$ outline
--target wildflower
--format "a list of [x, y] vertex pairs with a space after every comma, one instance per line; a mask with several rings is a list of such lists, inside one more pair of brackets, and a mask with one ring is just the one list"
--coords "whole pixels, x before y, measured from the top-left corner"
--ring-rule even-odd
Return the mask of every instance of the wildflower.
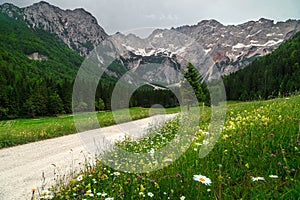
[[269, 175], [270, 179], [271, 178], [277, 179], [279, 177], [276, 175]]
[[181, 196], [180, 199], [181, 200], [185, 200], [185, 196]]
[[181, 173], [180, 175], [179, 173], [174, 176], [176, 177], [181, 177]]
[[204, 135], [209, 135], [209, 132], [203, 132]]
[[283, 164], [280, 162], [278, 162], [277, 165], [280, 166]]
[[151, 182], [154, 183], [155, 183], [155, 179], [152, 179]]
[[139, 196], [145, 197], [145, 194], [143, 192], [139, 192]]
[[119, 176], [121, 174], [118, 172], [114, 172], [113, 175], [115, 176]]
[[229, 137], [227, 134], [226, 134], [222, 136], [222, 139], [225, 140]]
[[211, 192], [211, 189], [207, 189], [207, 192]]
[[114, 200], [114, 198], [105, 198], [105, 200]]
[[295, 173], [296, 171], [296, 169], [292, 168], [291, 171], [291, 173]]
[[146, 193], [148, 194], [148, 196], [152, 198], [152, 197], [155, 195], [151, 192]]
[[163, 161], [164, 162], [172, 162], [174, 161], [170, 158], [168, 158]]
[[205, 176], [201, 175], [194, 175], [193, 179], [196, 181], [203, 183], [201, 184], [210, 185], [212, 183], [210, 179]]
[[252, 180], [253, 182], [258, 181], [264, 181], [266, 179], [263, 177], [252, 177]]
[[78, 182], [82, 180], [83, 180], [83, 175], [81, 175], [76, 178], [76, 179]]
[[142, 191], [142, 192], [146, 190], [146, 188], [142, 185], [140, 185], [140, 191]]
[[104, 193], [100, 195], [103, 197], [107, 196], [107, 193]]
[[203, 140], [203, 145], [208, 145], [209, 143], [209, 141], [205, 140]]
[[53, 194], [48, 190], [42, 190], [40, 195], [40, 199], [50, 199], [54, 198]]
[[153, 158], [155, 151], [152, 147], [149, 153], [151, 157], [152, 156]]

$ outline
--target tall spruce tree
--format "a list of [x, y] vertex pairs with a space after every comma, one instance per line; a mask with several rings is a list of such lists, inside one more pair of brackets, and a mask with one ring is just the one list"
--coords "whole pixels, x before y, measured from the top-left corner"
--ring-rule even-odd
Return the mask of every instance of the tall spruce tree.
[[[183, 101], [187, 106], [188, 112], [190, 109], [190, 107], [194, 102], [196, 100], [199, 102], [203, 101], [205, 97], [204, 96], [201, 85], [201, 77], [198, 71], [193, 64], [189, 62], [187, 65], [187, 68], [185, 72], [184, 73], [184, 80], [182, 80], [181, 85]], [[196, 98], [196, 99], [194, 98], [195, 96]]]

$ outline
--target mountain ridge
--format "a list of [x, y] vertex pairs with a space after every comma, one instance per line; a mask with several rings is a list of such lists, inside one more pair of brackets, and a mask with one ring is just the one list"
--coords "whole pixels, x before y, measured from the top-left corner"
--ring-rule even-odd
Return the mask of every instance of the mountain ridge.
[[[185, 25], [169, 29], [156, 29], [147, 38], [143, 39], [132, 34], [127, 35], [123, 35], [126, 41], [131, 38], [135, 38], [134, 42], [128, 46], [132, 47], [132, 52], [141, 56], [145, 56], [143, 52], [148, 52], [150, 47], [142, 48], [140, 44], [144, 44], [147, 39], [150, 43], [154, 42], [164, 33], [171, 31], [175, 31], [192, 39], [202, 47], [204, 52], [209, 56], [215, 65], [199, 69], [204, 77], [213, 78], [226, 75], [237, 71], [245, 67], [257, 58], [270, 53], [276, 49], [285, 41], [300, 31], [300, 20], [288, 20], [284, 22], [278, 22], [274, 23], [274, 20], [261, 18], [257, 21], [250, 21], [236, 25], [224, 25], [215, 19], [203, 20], [194, 25]], [[32, 28], [41, 29], [53, 33], [67, 45], [71, 49], [79, 53], [83, 56], [87, 56], [102, 41], [110, 37], [116, 37], [123, 34], [117, 33], [113, 35], [108, 35], [102, 27], [98, 23], [95, 17], [90, 13], [81, 8], [63, 10], [42, 0], [41, 2], [20, 9], [12, 4], [7, 3], [0, 6], [0, 10], [15, 19], [21, 18]], [[172, 56], [176, 53], [180, 57], [187, 56], [186, 52], [180, 51], [175, 53], [170, 51], [166, 53]], [[129, 70], [134, 66], [136, 69], [138, 61], [125, 67]], [[199, 52], [190, 50], [190, 57], [196, 57]], [[168, 38], [163, 38], [161, 46], [166, 42], [175, 43]], [[186, 62], [177, 62], [182, 67], [181, 71], [185, 69]], [[160, 51], [159, 44], [156, 44], [157, 49], [149, 50], [156, 53]], [[179, 80], [178, 76], [175, 80]], [[116, 74], [112, 71], [111, 74]]]

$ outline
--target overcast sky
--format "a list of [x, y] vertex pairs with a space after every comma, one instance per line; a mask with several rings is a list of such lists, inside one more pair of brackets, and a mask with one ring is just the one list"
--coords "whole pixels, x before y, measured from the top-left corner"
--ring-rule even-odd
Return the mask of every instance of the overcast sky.
[[[176, 27], [183, 25], [191, 25], [196, 24], [202, 20], [207, 19], [215, 19], [224, 24], [237, 24], [252, 20], [257, 20], [262, 17], [272, 19], [276, 21], [284, 21], [288, 19], [300, 19], [300, 0], [46, 0], [50, 3], [65, 9], [72, 9], [81, 7], [92, 13], [97, 19], [99, 24], [104, 28], [107, 33], [112, 34], [118, 31], [123, 32], [129, 31], [134, 32], [133, 29], [139, 29], [145, 27], [165, 28]], [[27, 6], [40, 1], [30, 0], [0, 0], [0, 4], [9, 2], [21, 7]]]

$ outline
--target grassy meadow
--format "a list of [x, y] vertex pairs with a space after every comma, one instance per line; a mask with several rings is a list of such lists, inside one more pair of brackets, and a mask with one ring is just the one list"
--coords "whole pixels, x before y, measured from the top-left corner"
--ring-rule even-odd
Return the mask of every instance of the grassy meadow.
[[[74, 123], [73, 115], [60, 115], [56, 117], [42, 117], [31, 119], [26, 119], [6, 120], [0, 121], [0, 148], [4, 148], [28, 143], [43, 140], [61, 136], [76, 133], [76, 129]], [[133, 108], [129, 108], [130, 116], [133, 120], [149, 117], [149, 112], [150, 114], [171, 113], [177, 112], [181, 109], [177, 107], [178, 108], [170, 108], [163, 110], [164, 109]], [[100, 127], [110, 126], [115, 124], [117, 122], [114, 121], [113, 114], [110, 110], [106, 112], [98, 112], [97, 115]], [[127, 116], [126, 110], [119, 110], [115, 113], [123, 119], [124, 118], [123, 122], [128, 121]]]
[[[137, 163], [121, 157], [116, 151], [108, 152], [103, 158], [109, 157], [115, 167], [109, 167], [98, 160], [95, 166], [85, 165], [79, 175], [72, 178], [70, 182], [57, 185], [39, 192], [39, 199], [103, 199], [107, 200], [116, 199], [178, 199], [182, 200], [209, 199], [298, 199], [300, 195], [300, 135], [299, 130], [300, 106], [300, 96], [293, 96], [288, 98], [281, 98], [272, 100], [242, 103], [229, 103], [225, 123], [220, 137], [213, 150], [205, 158], [199, 158], [199, 151], [209, 144], [205, 136], [215, 134], [207, 132], [210, 118], [210, 108], [203, 110], [199, 126], [190, 128], [193, 134], [190, 146], [181, 148], [185, 153], [177, 159], [173, 161], [174, 153], [169, 153], [160, 164], [169, 162], [169, 165], [157, 171], [145, 173], [132, 173], [115, 170], [122, 162], [130, 164], [132, 168], [141, 163], [155, 164], [156, 156], [160, 154], [160, 148], [177, 139], [180, 122], [178, 119], [173, 120], [158, 129], [153, 129], [143, 138], [137, 141], [128, 138], [116, 145], [128, 151], [137, 152], [149, 152], [149, 156]], [[193, 120], [193, 116], [188, 116], [188, 120]]]

